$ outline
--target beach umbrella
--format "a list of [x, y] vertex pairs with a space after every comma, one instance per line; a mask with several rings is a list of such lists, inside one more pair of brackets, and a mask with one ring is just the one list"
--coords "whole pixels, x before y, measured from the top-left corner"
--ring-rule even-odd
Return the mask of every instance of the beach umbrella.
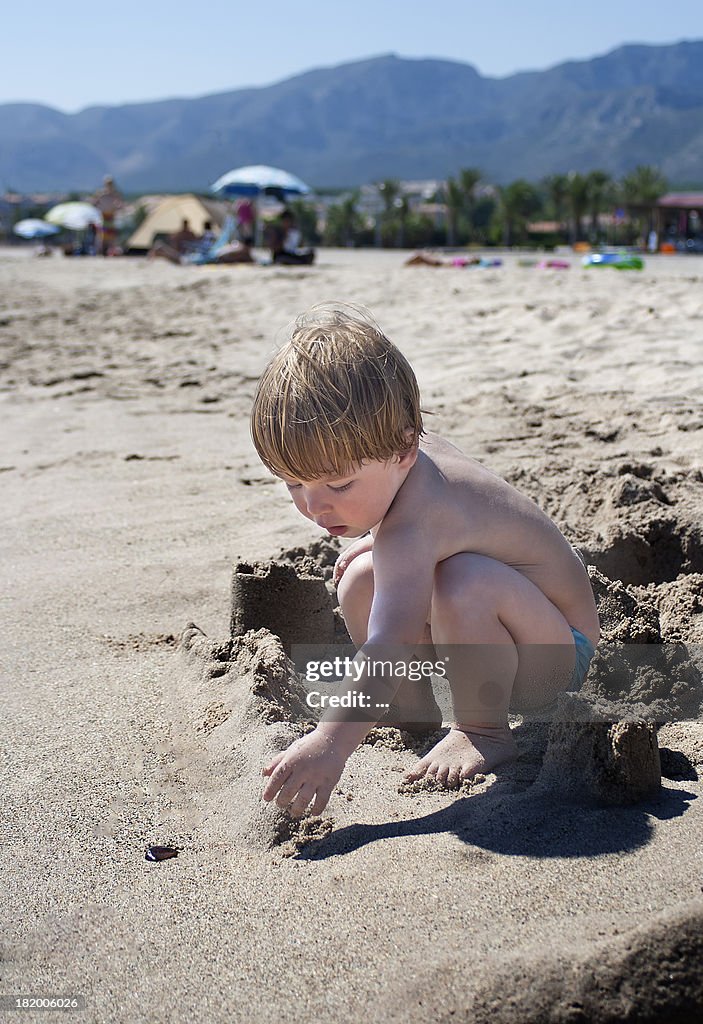
[[53, 207], [45, 216], [45, 220], [54, 225], [78, 231], [84, 230], [91, 224], [98, 226], [102, 225], [102, 215], [97, 208], [88, 203], [80, 202], [66, 202]]
[[213, 193], [227, 197], [247, 196], [256, 197], [267, 193], [277, 195], [283, 198], [294, 195], [307, 195], [311, 190], [302, 180], [284, 170], [264, 165], [254, 165], [237, 168], [221, 176], [210, 188]]
[[47, 237], [55, 234], [59, 232], [60, 228], [43, 220], [35, 218], [27, 218], [16, 223], [13, 227], [13, 232], [20, 237], [27, 239], [35, 239]]

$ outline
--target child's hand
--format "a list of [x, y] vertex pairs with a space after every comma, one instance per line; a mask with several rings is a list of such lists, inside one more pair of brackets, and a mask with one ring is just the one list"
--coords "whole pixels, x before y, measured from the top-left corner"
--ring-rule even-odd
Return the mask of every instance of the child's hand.
[[373, 550], [373, 537], [369, 535], [358, 539], [342, 552], [336, 561], [333, 572], [333, 582], [336, 587], [338, 585], [344, 573], [354, 559], [367, 551]]
[[263, 793], [263, 799], [268, 802], [274, 799], [277, 805], [295, 817], [302, 817], [312, 800], [311, 814], [316, 815], [321, 814], [328, 802], [333, 788], [340, 777], [346, 760], [336, 752], [330, 738], [316, 730], [295, 742], [286, 750], [277, 755], [263, 770], [263, 775], [270, 777]]

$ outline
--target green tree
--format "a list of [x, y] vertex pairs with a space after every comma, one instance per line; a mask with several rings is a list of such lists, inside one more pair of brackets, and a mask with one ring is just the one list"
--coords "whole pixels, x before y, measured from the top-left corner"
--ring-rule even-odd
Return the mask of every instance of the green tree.
[[399, 195], [395, 200], [397, 231], [396, 245], [401, 249], [406, 243], [406, 238], [407, 224], [410, 211], [410, 206], [407, 196], [403, 195]]
[[500, 200], [496, 213], [497, 227], [501, 234], [503, 245], [509, 246], [525, 241], [527, 237], [527, 225], [529, 221], [541, 208], [541, 200], [537, 189], [529, 182], [524, 179], [519, 179], [500, 189]]
[[444, 226], [437, 226], [430, 216], [410, 211], [405, 226], [405, 243], [407, 247], [419, 248], [442, 245], [446, 237]]
[[626, 204], [640, 207], [654, 205], [661, 196], [667, 191], [668, 183], [666, 179], [656, 167], [645, 165], [638, 165], [633, 171], [622, 179], [621, 186], [622, 194]]
[[459, 219], [463, 206], [464, 199], [463, 192], [459, 183], [453, 177], [448, 177], [444, 189], [444, 201], [446, 208], [446, 244], [449, 246], [455, 246], [457, 239], [457, 231]]
[[364, 226], [361, 216], [356, 207], [359, 197], [359, 192], [354, 192], [343, 199], [340, 203], [331, 205], [327, 211], [326, 224], [323, 237], [325, 244], [341, 246], [350, 246], [355, 243]]
[[378, 234], [379, 240], [385, 247], [392, 247], [398, 244], [399, 237], [402, 232], [402, 226], [399, 222], [399, 214], [402, 221], [401, 208], [402, 204], [401, 187], [398, 179], [389, 178], [382, 181], [377, 185], [383, 205], [383, 209], [380, 219], [380, 230]]
[[459, 169], [459, 185], [464, 197], [463, 213], [466, 219], [467, 227], [468, 241], [474, 241], [476, 226], [475, 220], [477, 200], [476, 193], [476, 187], [481, 180], [482, 175], [479, 169], [472, 167]]
[[583, 232], [582, 221], [588, 207], [588, 182], [585, 176], [577, 172], [571, 172], [568, 176], [568, 203], [570, 214], [570, 239], [572, 243], [581, 240]]
[[484, 245], [488, 241], [490, 233], [490, 226], [494, 218], [497, 205], [497, 201], [494, 195], [483, 195], [476, 200], [473, 216], [474, 231], [473, 236], [473, 241]]
[[598, 217], [606, 208], [612, 204], [614, 189], [614, 182], [608, 173], [599, 169], [595, 169], [586, 176], [588, 210], [590, 214], [591, 230], [591, 239], [596, 242], [598, 238]]
[[638, 165], [632, 172], [623, 178], [620, 184], [620, 194], [631, 218], [638, 223], [642, 234], [648, 233], [654, 227], [654, 212], [657, 202], [667, 190], [668, 184], [666, 179], [656, 167], [645, 165]]
[[568, 203], [569, 185], [569, 180], [566, 174], [559, 173], [546, 177], [543, 182], [545, 192], [550, 204], [554, 218], [558, 222], [560, 230], [563, 228]]
[[481, 179], [481, 172], [475, 168], [461, 168], [457, 178], [448, 177], [443, 190], [443, 200], [446, 207], [446, 244], [451, 246], [460, 242], [473, 240], [476, 233], [476, 211], [477, 207], [476, 186]]

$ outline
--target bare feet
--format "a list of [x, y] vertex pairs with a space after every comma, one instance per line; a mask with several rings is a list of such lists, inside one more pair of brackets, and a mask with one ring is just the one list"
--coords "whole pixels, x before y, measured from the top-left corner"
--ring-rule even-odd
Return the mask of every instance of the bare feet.
[[426, 754], [415, 767], [404, 776], [406, 782], [415, 781], [425, 776], [433, 776], [437, 781], [448, 788], [457, 788], [464, 780], [472, 778], [475, 774], [489, 772], [502, 763], [512, 760], [516, 754], [516, 746], [509, 725], [490, 727], [477, 727], [471, 730], [453, 726], [447, 735]]

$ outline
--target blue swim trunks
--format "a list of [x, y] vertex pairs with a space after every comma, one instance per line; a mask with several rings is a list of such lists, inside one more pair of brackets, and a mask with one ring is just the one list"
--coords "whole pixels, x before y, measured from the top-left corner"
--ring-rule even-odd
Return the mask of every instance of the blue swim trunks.
[[571, 627], [575, 645], [576, 657], [575, 665], [567, 692], [579, 692], [587, 674], [592, 659], [595, 652], [595, 648], [589, 639], [584, 634], [574, 627]]

